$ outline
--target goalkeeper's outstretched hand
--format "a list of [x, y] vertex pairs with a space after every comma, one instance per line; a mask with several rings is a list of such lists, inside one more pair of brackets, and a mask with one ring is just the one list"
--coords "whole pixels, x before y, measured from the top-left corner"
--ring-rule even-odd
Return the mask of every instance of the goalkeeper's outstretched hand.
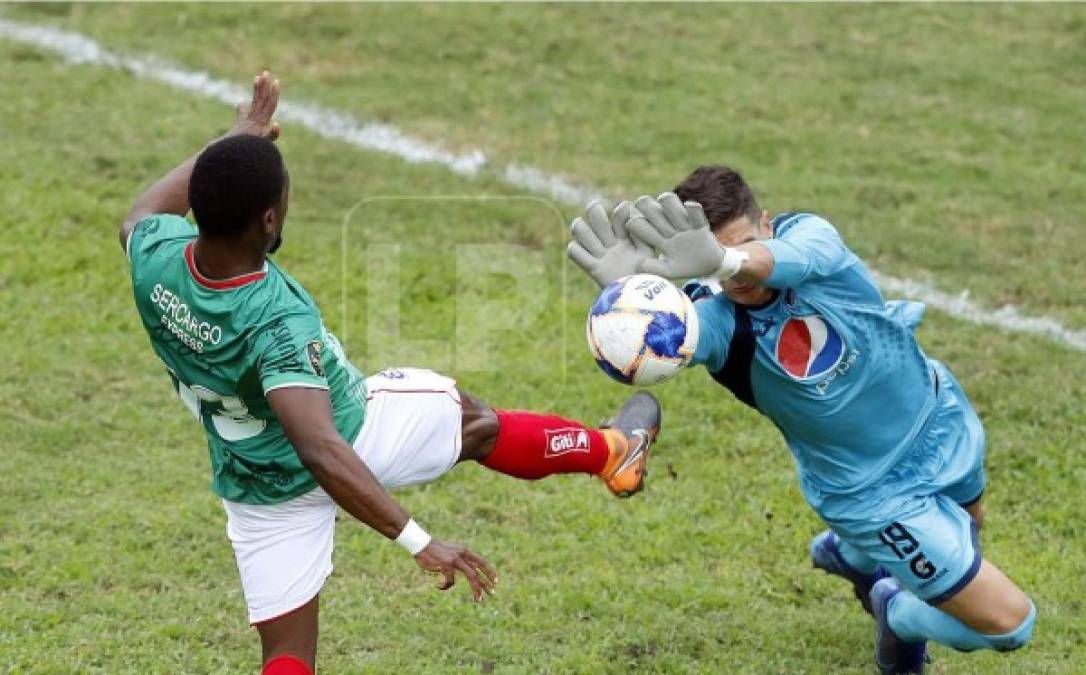
[[609, 215], [602, 202], [596, 201], [589, 205], [583, 218], [579, 217], [574, 220], [571, 227], [573, 239], [567, 249], [568, 256], [602, 287], [619, 278], [638, 273], [641, 263], [654, 252], [643, 242], [631, 238], [627, 229], [627, 224], [633, 217], [641, 216], [626, 200], [618, 204]]
[[711, 276], [722, 279], [730, 278], [738, 271], [746, 255], [721, 246], [714, 236], [700, 204], [690, 201], [683, 203], [673, 192], [665, 192], [656, 199], [644, 195], [634, 203], [639, 216], [631, 219], [628, 228], [634, 239], [640, 241], [658, 251], [659, 257], [647, 257], [640, 262], [638, 271], [673, 279], [685, 279]]

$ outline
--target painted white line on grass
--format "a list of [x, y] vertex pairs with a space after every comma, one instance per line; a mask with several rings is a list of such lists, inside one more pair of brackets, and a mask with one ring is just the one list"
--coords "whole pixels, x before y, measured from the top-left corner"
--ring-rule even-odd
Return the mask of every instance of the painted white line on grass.
[[592, 201], [598, 199], [607, 199], [600, 192], [590, 187], [574, 184], [559, 176], [547, 173], [535, 167], [512, 164], [508, 164], [501, 173], [501, 177], [506, 184], [531, 191], [537, 194], [544, 194], [556, 200], [575, 207], [582, 208]]
[[997, 309], [986, 308], [970, 300], [968, 290], [955, 295], [943, 292], [917, 281], [898, 278], [872, 271], [874, 276], [884, 291], [919, 300], [956, 318], [983, 325], [1046, 337], [1081, 351], [1086, 351], [1086, 331], [1070, 329], [1052, 318], [1023, 315], [1014, 305], [1006, 305]]
[[[314, 104], [285, 99], [280, 102], [279, 120], [297, 124], [325, 138], [341, 141], [362, 149], [387, 153], [412, 163], [437, 163], [462, 176], [475, 177], [482, 173], [495, 176], [510, 186], [550, 197], [568, 205], [579, 207], [600, 196], [599, 191], [530, 166], [513, 164], [495, 168], [482, 150], [474, 150], [459, 154], [405, 134], [393, 125], [360, 121], [350, 115]], [[124, 71], [233, 106], [248, 96], [249, 89], [203, 72], [184, 69], [151, 56], [131, 56], [109, 51], [93, 40], [78, 33], [46, 26], [16, 22], [0, 17], [0, 37], [54, 52], [70, 63], [99, 65]], [[1051, 318], [1026, 316], [1010, 305], [994, 310], [977, 305], [968, 298], [968, 291], [954, 296], [918, 282], [875, 273], [884, 290], [909, 296], [962, 320], [1016, 332], [1042, 336], [1086, 352], [1086, 331], [1072, 329]]]
[[[153, 57], [124, 55], [109, 51], [93, 40], [80, 34], [44, 26], [18, 23], [0, 17], [0, 37], [50, 50], [70, 63], [99, 65], [118, 69], [233, 106], [250, 95], [251, 89], [212, 76], [207, 73], [183, 69]], [[393, 154], [409, 162], [442, 164], [460, 175], [474, 176], [486, 162], [485, 154], [478, 151], [458, 155], [423, 141], [409, 137], [392, 125], [377, 123], [362, 123], [350, 116], [317, 105], [285, 100], [280, 103], [278, 118], [285, 122], [298, 124], [324, 137], [345, 142], [360, 148]]]

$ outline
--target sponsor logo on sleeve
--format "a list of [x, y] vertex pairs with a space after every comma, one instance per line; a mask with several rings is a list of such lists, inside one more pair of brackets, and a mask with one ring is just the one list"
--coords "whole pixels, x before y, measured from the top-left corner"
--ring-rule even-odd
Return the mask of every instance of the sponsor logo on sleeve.
[[588, 431], [582, 428], [571, 427], [545, 431], [546, 437], [546, 446], [545, 457], [549, 458], [576, 452], [590, 452]]

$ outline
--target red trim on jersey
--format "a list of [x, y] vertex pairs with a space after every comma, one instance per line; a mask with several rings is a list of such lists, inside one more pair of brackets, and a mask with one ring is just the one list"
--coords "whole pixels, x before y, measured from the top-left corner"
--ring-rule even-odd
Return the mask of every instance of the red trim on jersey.
[[214, 290], [224, 290], [239, 287], [263, 279], [267, 273], [266, 269], [221, 280], [210, 279], [201, 274], [195, 263], [194, 256], [194, 242], [190, 242], [185, 248], [184, 255], [188, 268], [193, 278], [201, 285]]

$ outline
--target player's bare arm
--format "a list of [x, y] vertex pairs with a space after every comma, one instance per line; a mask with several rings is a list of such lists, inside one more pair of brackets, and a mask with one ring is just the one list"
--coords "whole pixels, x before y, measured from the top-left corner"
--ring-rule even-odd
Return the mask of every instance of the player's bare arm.
[[[267, 392], [267, 399], [303, 464], [335, 502], [354, 517], [390, 539], [397, 539], [413, 524], [408, 514], [384, 489], [366, 465], [340, 435], [333, 422], [331, 401], [326, 390], [300, 387], [284, 387]], [[444, 578], [438, 587], [444, 591], [454, 585], [456, 572], [462, 573], [471, 586], [475, 600], [480, 601], [493, 590], [496, 573], [485, 559], [462, 546], [431, 539], [415, 556], [416, 563], [425, 570], [442, 574]]]
[[[120, 228], [119, 236], [122, 249], [126, 248], [127, 241], [135, 225], [146, 216], [157, 213], [166, 213], [184, 216], [190, 209], [188, 189], [193, 167], [200, 153], [197, 152], [172, 170], [154, 184], [138, 198], [125, 218]], [[249, 104], [241, 103], [237, 109], [237, 120], [225, 136], [244, 134], [262, 136], [274, 141], [279, 137], [280, 125], [271, 120], [278, 104], [280, 88], [279, 81], [273, 78], [267, 70], [254, 78], [252, 100]]]

